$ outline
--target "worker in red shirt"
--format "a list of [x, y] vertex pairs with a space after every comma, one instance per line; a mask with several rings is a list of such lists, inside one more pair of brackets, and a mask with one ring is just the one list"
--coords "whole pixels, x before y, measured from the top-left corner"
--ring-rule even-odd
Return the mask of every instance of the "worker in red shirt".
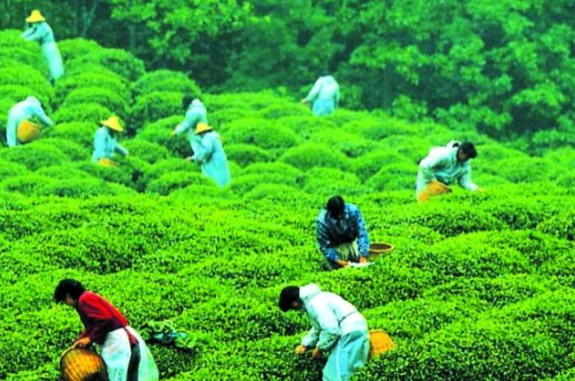
[[73, 344], [74, 348], [83, 348], [95, 343], [101, 346], [101, 355], [107, 367], [109, 381], [157, 381], [159, 377], [158, 371], [152, 356], [144, 341], [136, 331], [128, 325], [127, 319], [110, 303], [99, 295], [86, 290], [80, 282], [72, 279], [62, 279], [54, 291], [54, 299], [56, 303], [63, 303], [72, 307], [77, 311], [85, 328]]

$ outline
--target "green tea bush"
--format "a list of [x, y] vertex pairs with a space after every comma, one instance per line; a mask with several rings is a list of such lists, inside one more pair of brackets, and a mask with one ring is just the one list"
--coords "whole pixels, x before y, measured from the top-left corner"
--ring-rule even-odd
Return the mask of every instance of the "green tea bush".
[[149, 182], [146, 189], [146, 192], [155, 193], [162, 195], [169, 195], [172, 191], [194, 184], [202, 185], [207, 184], [211, 181], [202, 174], [198, 172], [194, 172], [190, 171], [185, 171], [169, 172], [162, 175], [158, 178]]
[[330, 167], [342, 170], [347, 170], [350, 166], [350, 159], [341, 153], [324, 144], [308, 143], [304, 143], [290, 149], [285, 152], [279, 159], [279, 161], [293, 166], [302, 170], [307, 170], [316, 167]]
[[270, 152], [278, 151], [281, 152], [291, 147], [298, 145], [300, 140], [298, 136], [288, 128], [277, 123], [271, 122], [264, 119], [254, 118], [243, 118], [229, 123], [222, 127], [222, 132], [225, 142], [237, 144], [251, 144], [263, 149], [270, 150]]
[[305, 116], [288, 116], [277, 119], [277, 122], [285, 126], [290, 128], [299, 135], [302, 139], [307, 140], [312, 136], [326, 130], [329, 131], [337, 128], [337, 126], [330, 118], [318, 118], [311, 115]]
[[183, 121], [183, 116], [171, 116], [173, 117], [164, 118], [145, 125], [144, 128], [138, 131], [137, 137], [139, 138], [165, 147], [173, 154], [180, 157], [186, 157], [191, 155], [191, 147], [186, 134], [178, 136], [171, 136], [171, 133], [178, 124]]
[[370, 117], [365, 119], [353, 120], [343, 124], [341, 128], [347, 132], [359, 135], [371, 140], [379, 141], [388, 137], [398, 135], [408, 135], [413, 136], [418, 135], [423, 131], [418, 131], [417, 127], [411, 123], [402, 120], [392, 119], [377, 119]]
[[225, 151], [228, 159], [235, 162], [242, 167], [244, 167], [251, 164], [268, 162], [273, 160], [270, 154], [264, 149], [254, 146], [246, 144], [231, 144], [225, 146]]
[[105, 182], [100, 179], [88, 178], [74, 178], [66, 180], [61, 180], [57, 182], [52, 182], [43, 186], [39, 186], [35, 193], [44, 196], [48, 196], [52, 195], [61, 197], [81, 199], [96, 196], [114, 196], [117, 192]]
[[189, 93], [194, 95], [197, 97], [201, 97], [201, 91], [199, 86], [191, 79], [189, 79], [184, 73], [163, 69], [147, 73], [141, 76], [133, 85], [133, 90], [136, 96], [140, 96], [152, 92], [163, 92], [167, 91], [172, 92]]
[[338, 130], [333, 131], [331, 130], [322, 130], [310, 136], [309, 141], [326, 144], [343, 153], [348, 157], [352, 158], [356, 158], [370, 152], [372, 152], [378, 147], [376, 143], [370, 140], [364, 138], [359, 135]]
[[547, 160], [539, 158], [532, 158], [512, 157], [493, 162], [489, 169], [485, 168], [488, 172], [502, 177], [514, 183], [531, 183], [551, 179], [555, 177], [553, 171], [555, 168]]
[[15, 147], [8, 150], [3, 155], [4, 160], [24, 165], [31, 170], [35, 170], [46, 166], [62, 164], [68, 160], [68, 157], [59, 149], [53, 146], [38, 141], [30, 144]]
[[265, 163], [256, 163], [246, 166], [242, 172], [242, 174], [278, 174], [287, 177], [295, 178], [301, 175], [303, 172], [294, 167], [284, 163], [278, 162], [269, 163]]
[[133, 180], [134, 171], [126, 165], [122, 165], [115, 167], [107, 167], [94, 163], [89, 160], [78, 163], [77, 168], [87, 173], [96, 178], [104, 180], [108, 182], [117, 183], [127, 187], [137, 187]]
[[[25, 99], [29, 96], [34, 96], [39, 99], [42, 104], [46, 107], [44, 111], [49, 112], [50, 108], [49, 107], [50, 103], [48, 97], [49, 93], [44, 92], [41, 94], [36, 94], [35, 90], [30, 88], [26, 86], [18, 85], [0, 85], [0, 98], [7, 102], [10, 102], [14, 104], [21, 101]], [[6, 115], [7, 115], [9, 110], [6, 110]]]
[[89, 103], [87, 104], [78, 104], [60, 108], [53, 116], [53, 120], [58, 124], [84, 122], [94, 123], [94, 131], [96, 130], [102, 120], [105, 120], [113, 114], [111, 110], [97, 103]]
[[29, 171], [25, 165], [10, 161], [0, 159], [0, 179], [6, 179], [10, 177], [25, 174]]
[[281, 184], [289, 186], [297, 187], [297, 178], [289, 177], [279, 173], [275, 174], [267, 173], [269, 174], [262, 174], [255, 173], [251, 174], [243, 174], [233, 179], [231, 186], [231, 190], [235, 193], [241, 195], [245, 194], [260, 185], [264, 183], [268, 185], [275, 184]]
[[53, 90], [49, 84], [47, 77], [44, 77], [41, 72], [30, 66], [24, 65], [20, 65], [12, 67], [3, 67], [0, 71], [0, 84], [3, 86], [19, 86], [31, 89], [33, 92], [27, 95], [33, 95], [43, 100], [52, 98], [54, 93]]
[[537, 226], [537, 230], [542, 232], [553, 236], [558, 237], [572, 241], [575, 239], [575, 213], [572, 208], [567, 210], [564, 210], [550, 217]]
[[121, 118], [125, 120], [128, 113], [128, 103], [129, 99], [120, 97], [118, 94], [110, 90], [98, 87], [83, 87], [71, 91], [66, 97], [61, 107], [65, 108], [71, 106], [95, 103], [105, 107], [110, 110]]
[[361, 186], [359, 178], [353, 174], [348, 172], [333, 168], [316, 167], [307, 171], [303, 177], [303, 190], [309, 193], [329, 197], [338, 194], [342, 194], [348, 196], [352, 196], [364, 193], [365, 189]]
[[81, 72], [72, 76], [68, 74], [56, 83], [56, 98], [59, 103], [63, 102], [67, 95], [79, 89], [96, 87], [102, 90], [106, 90], [111, 92], [121, 99], [127, 102], [131, 101], [131, 94], [126, 80], [112, 72], [103, 73]]
[[84, 160], [91, 156], [91, 151], [69, 139], [57, 138], [42, 138], [41, 143], [46, 146], [56, 147], [70, 159], [70, 160], [75, 161]]
[[158, 121], [160, 119], [169, 117], [178, 114], [182, 114], [181, 103], [182, 94], [177, 92], [162, 91], [164, 92], [156, 91], [140, 96], [136, 99], [136, 103], [132, 106], [130, 121], [131, 119], [132, 124], [129, 128], [130, 132], [138, 131], [147, 123]]
[[405, 135], [394, 135], [380, 141], [380, 149], [384, 149], [392, 148], [400, 154], [404, 156], [409, 161], [415, 164], [418, 164], [420, 160], [426, 157], [433, 145], [430, 144], [428, 139], [421, 138]]
[[401, 162], [382, 166], [380, 170], [367, 181], [366, 185], [378, 191], [397, 190], [407, 189], [411, 188], [415, 191], [415, 184], [417, 176], [417, 167], [414, 165]]
[[24, 175], [15, 176], [4, 179], [0, 182], [0, 190], [8, 192], [18, 192], [22, 194], [32, 197], [36, 195], [39, 188], [43, 185], [51, 183], [53, 180], [48, 177], [32, 174], [22, 174]]
[[305, 115], [308, 111], [306, 106], [294, 102], [292, 103], [275, 103], [268, 106], [258, 111], [257, 116], [268, 119], [277, 119], [285, 117]]
[[107, 48], [99, 51], [77, 57], [69, 62], [69, 66], [81, 67], [87, 64], [98, 64], [116, 73], [130, 82], [134, 82], [145, 73], [145, 68], [143, 62], [139, 59], [135, 58], [132, 54], [120, 49], [111, 49]]
[[93, 139], [98, 126], [94, 124], [86, 122], [70, 122], [58, 124], [44, 131], [42, 136], [50, 140], [52, 138], [71, 141], [87, 149], [92, 150], [93, 148]]
[[81, 38], [76, 38], [74, 39], [67, 39], [62, 41], [58, 41], [58, 46], [61, 53], [63, 59], [65, 63], [74, 59], [81, 57], [99, 53], [106, 49], [102, 47], [94, 40], [89, 40]]
[[219, 110], [212, 112], [208, 110], [209, 123], [215, 126], [221, 126], [229, 123], [235, 120], [242, 119], [250, 116], [252, 112], [248, 109], [240, 108], [229, 108], [225, 109]]
[[158, 161], [168, 158], [170, 156], [170, 152], [164, 147], [154, 143], [149, 142], [145, 140], [135, 138], [137, 139], [131, 139], [126, 141], [125, 146], [128, 149], [131, 156], [136, 157], [148, 163], [153, 164]]
[[160, 177], [164, 174], [172, 172], [195, 172], [196, 170], [195, 166], [191, 163], [185, 160], [178, 158], [168, 158], [166, 159], [158, 160], [153, 165], [146, 168], [142, 176], [141, 180], [144, 184], [148, 184], [152, 180], [158, 179]]

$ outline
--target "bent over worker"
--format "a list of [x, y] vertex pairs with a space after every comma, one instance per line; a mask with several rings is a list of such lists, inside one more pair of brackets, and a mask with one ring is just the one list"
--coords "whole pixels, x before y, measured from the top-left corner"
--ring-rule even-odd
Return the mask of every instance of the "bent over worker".
[[85, 328], [73, 345], [74, 348], [83, 348], [95, 343], [101, 346], [101, 355], [106, 364], [109, 381], [155, 381], [159, 379], [158, 369], [150, 352], [141, 336], [129, 325], [127, 319], [109, 302], [98, 294], [85, 290], [84, 286], [78, 281], [73, 279], [64, 279], [59, 282], [54, 292], [54, 302], [68, 305], [76, 310]]
[[364, 220], [362, 215], [359, 209], [356, 205], [345, 203], [341, 196], [334, 196], [329, 199], [325, 208], [321, 211], [316, 220], [317, 241], [320, 249], [325, 258], [330, 269], [336, 269], [348, 266], [350, 262], [359, 263], [367, 263], [367, 259], [369, 252], [369, 239]]
[[308, 333], [302, 338], [301, 343], [295, 350], [296, 354], [302, 354], [312, 349], [311, 357], [317, 358], [323, 353], [330, 353], [323, 371], [323, 381], [348, 381], [355, 372], [367, 362], [370, 348], [368, 325], [365, 319], [352, 304], [336, 294], [322, 291], [317, 285], [312, 283], [302, 287], [292, 286], [285, 287], [280, 293], [279, 308], [284, 312], [291, 310], [306, 310], [312, 327]]
[[39, 10], [33, 10], [28, 18], [26, 18], [26, 22], [29, 24], [29, 28], [22, 34], [22, 38], [28, 41], [38, 41], [48, 65], [50, 73], [50, 80], [52, 84], [64, 74], [64, 68], [62, 58], [59, 50], [56, 44], [53, 31], [49, 24], [46, 22], [44, 17]]
[[201, 137], [195, 133], [198, 123], [203, 123], [208, 124], [207, 113], [206, 107], [199, 98], [191, 94], [185, 94], [182, 99], [182, 105], [186, 112], [184, 120], [174, 128], [171, 134], [172, 136], [186, 133], [192, 150], [192, 154], [200, 150]]
[[123, 131], [123, 129], [117, 116], [114, 115], [107, 119], [108, 120], [101, 121], [101, 125], [94, 135], [94, 149], [92, 157], [92, 162], [100, 162], [101, 159], [111, 160], [115, 152], [117, 152], [125, 157], [128, 156], [128, 150], [117, 142], [116, 138], [116, 134]]
[[36, 98], [32, 96], [28, 96], [25, 100], [17, 103], [9, 110], [8, 121], [6, 129], [7, 147], [14, 147], [21, 144], [17, 136], [18, 129], [21, 123], [33, 117], [37, 117], [44, 124], [51, 127], [54, 123], [46, 114], [40, 101]]
[[312, 111], [314, 115], [319, 116], [332, 114], [336, 107], [338, 106], [340, 98], [339, 86], [334, 77], [330, 75], [326, 75], [317, 79], [314, 85], [307, 96], [300, 102], [306, 104], [313, 101]]
[[416, 196], [419, 202], [428, 200], [430, 196], [443, 193], [450, 192], [450, 190], [447, 186], [457, 182], [462, 188], [473, 191], [477, 190], [478, 186], [471, 181], [471, 166], [469, 160], [477, 157], [477, 152], [473, 143], [469, 142], [460, 143], [453, 140], [445, 146], [432, 148], [427, 156], [419, 164], [419, 168], [416, 189]]

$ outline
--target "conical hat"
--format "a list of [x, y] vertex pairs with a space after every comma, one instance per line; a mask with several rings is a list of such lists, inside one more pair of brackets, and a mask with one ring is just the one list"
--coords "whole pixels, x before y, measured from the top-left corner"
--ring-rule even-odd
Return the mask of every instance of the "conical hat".
[[201, 123], [198, 123], [194, 132], [196, 134], [200, 134], [200, 133], [213, 130], [213, 128], [207, 124], [205, 123], [199, 122]]
[[101, 124], [114, 130], [119, 132], [123, 131], [123, 127], [121, 125], [118, 117], [114, 115], [113, 115], [106, 120], [102, 121], [101, 120]]
[[29, 23], [34, 23], [41, 22], [45, 21], [45, 19], [39, 10], [33, 10], [30, 15], [30, 16], [26, 18], [26, 22]]

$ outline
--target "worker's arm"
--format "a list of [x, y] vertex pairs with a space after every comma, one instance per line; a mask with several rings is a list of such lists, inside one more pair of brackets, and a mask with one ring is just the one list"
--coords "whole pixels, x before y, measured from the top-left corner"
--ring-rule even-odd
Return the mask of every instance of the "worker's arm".
[[218, 138], [214, 135], [216, 134], [208, 133], [202, 137], [198, 152], [194, 154], [193, 159], [198, 162], [203, 163], [208, 162], [211, 158], [214, 152], [215, 148], [214, 144], [214, 139]]
[[128, 152], [129, 152], [125, 147], [118, 143], [116, 143], [115, 147], [115, 151], [123, 156], [128, 156]]
[[313, 101], [318, 95], [321, 89], [323, 82], [322, 78], [319, 78], [315, 83], [308, 95], [304, 99], [308, 102]]
[[31, 111], [33, 115], [40, 119], [43, 124], [49, 126], [53, 126], [54, 122], [47, 116], [44, 110], [40, 104], [39, 103], [31, 106]]
[[340, 92], [339, 85], [337, 85], [336, 91], [334, 95], [335, 106], [337, 107], [339, 106], [340, 96]]
[[28, 29], [21, 35], [25, 40], [30, 41], [37, 41], [41, 42], [42, 39], [47, 36], [48, 30], [41, 24]]
[[312, 323], [312, 327], [308, 332], [302, 339], [301, 341], [301, 345], [307, 348], [315, 347], [318, 341], [319, 337], [319, 331]]
[[199, 120], [198, 114], [194, 111], [189, 110], [186, 114], [184, 119], [181, 123], [177, 125], [174, 131], [175, 135], [179, 135], [187, 131], [191, 128], [195, 127]]
[[472, 182], [471, 177], [471, 168], [469, 164], [467, 164], [465, 170], [459, 179], [459, 183], [462, 188], [469, 190], [474, 191], [478, 189], [478, 186], [474, 183]]
[[313, 306], [316, 314], [317, 323], [319, 326], [319, 336], [316, 347], [322, 351], [328, 351], [333, 347], [341, 335], [341, 331], [339, 327], [339, 322], [332, 308], [326, 303], [319, 303]]

